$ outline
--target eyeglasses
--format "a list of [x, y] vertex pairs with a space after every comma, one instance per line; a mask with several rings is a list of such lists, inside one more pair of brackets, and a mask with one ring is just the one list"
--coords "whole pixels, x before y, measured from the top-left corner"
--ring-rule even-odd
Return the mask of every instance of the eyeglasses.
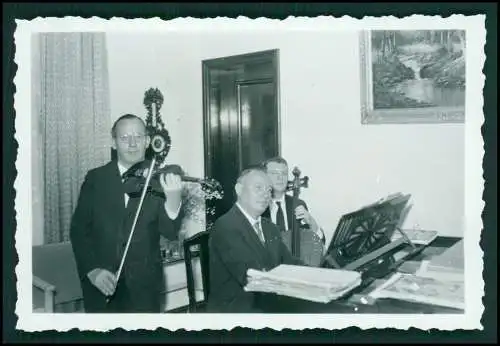
[[126, 134], [118, 137], [119, 140], [123, 143], [129, 143], [133, 138], [135, 142], [141, 142], [145, 140], [146, 136], [147, 135], [141, 134]]
[[287, 177], [288, 175], [288, 171], [269, 170], [268, 169], [268, 174], [272, 176]]
[[258, 185], [254, 185], [253, 187], [252, 185], [253, 190], [258, 193], [264, 193], [268, 194], [272, 193], [272, 188], [266, 185], [267, 186]]

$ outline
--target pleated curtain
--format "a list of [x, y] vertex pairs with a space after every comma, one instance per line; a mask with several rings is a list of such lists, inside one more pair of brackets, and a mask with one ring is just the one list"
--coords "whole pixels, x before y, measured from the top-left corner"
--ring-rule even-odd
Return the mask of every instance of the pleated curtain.
[[71, 217], [76, 205], [83, 180], [88, 171], [109, 161], [111, 144], [108, 67], [105, 33], [41, 33], [37, 39], [33, 49], [38, 49], [38, 56], [39, 78], [38, 109], [42, 138], [42, 162], [44, 181], [43, 199], [44, 209], [44, 243], [60, 242], [69, 240], [69, 230]]

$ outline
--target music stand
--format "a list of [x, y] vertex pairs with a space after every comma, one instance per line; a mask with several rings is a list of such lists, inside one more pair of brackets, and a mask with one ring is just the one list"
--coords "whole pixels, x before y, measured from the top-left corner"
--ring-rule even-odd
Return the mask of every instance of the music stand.
[[[415, 246], [400, 227], [402, 217], [407, 215], [408, 209], [407, 205], [411, 195], [395, 194], [356, 211], [343, 215], [338, 223], [336, 231], [322, 260], [320, 266], [348, 270], [354, 270], [366, 274], [373, 271], [374, 267], [381, 264], [389, 257], [396, 252], [407, 246], [411, 247], [410, 255], [416, 254], [419, 249]], [[391, 239], [395, 231], [401, 232], [403, 237], [393, 241]], [[391, 262], [390, 269], [401, 263], [403, 259]]]

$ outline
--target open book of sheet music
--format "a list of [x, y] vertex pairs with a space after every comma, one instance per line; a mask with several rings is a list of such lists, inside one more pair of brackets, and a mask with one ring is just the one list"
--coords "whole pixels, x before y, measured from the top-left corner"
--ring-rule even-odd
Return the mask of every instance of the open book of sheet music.
[[395, 273], [389, 280], [373, 291], [370, 295], [373, 298], [390, 298], [449, 307], [459, 309], [464, 309], [465, 302], [464, 291], [464, 285], [465, 281], [464, 272], [463, 241], [460, 241], [440, 255], [435, 256], [429, 261], [424, 262], [422, 267], [414, 274]]
[[[403, 231], [407, 237], [413, 244], [420, 245], [424, 245], [426, 246], [433, 242], [438, 236], [440, 234], [436, 231], [430, 230], [416, 230], [409, 229]], [[391, 241], [395, 241], [399, 239], [404, 236], [399, 232], [395, 232], [391, 238]]]
[[395, 273], [392, 277], [371, 293], [369, 296], [376, 299], [381, 298], [388, 298], [447, 307], [463, 310], [465, 308], [464, 293], [464, 280], [442, 280], [437, 278], [415, 275], [416, 274]]
[[259, 271], [252, 269], [248, 269], [248, 282], [245, 287], [245, 291], [273, 293], [316, 302], [328, 303], [341, 297], [361, 284], [361, 276], [358, 272], [345, 270], [289, 265], [281, 265], [268, 272]]

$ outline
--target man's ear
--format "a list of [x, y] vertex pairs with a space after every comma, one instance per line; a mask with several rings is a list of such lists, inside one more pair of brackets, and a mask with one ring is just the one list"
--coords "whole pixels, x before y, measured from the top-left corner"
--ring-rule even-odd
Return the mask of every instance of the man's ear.
[[146, 137], [145, 147], [147, 147], [145, 148], [149, 147], [151, 140], [151, 138], [148, 134]]
[[236, 183], [235, 187], [235, 191], [237, 196], [240, 196], [242, 189], [242, 184], [238, 182], [239, 183]]
[[112, 138], [111, 144], [112, 148], [112, 149], [117, 150], [116, 139], [117, 138]]

